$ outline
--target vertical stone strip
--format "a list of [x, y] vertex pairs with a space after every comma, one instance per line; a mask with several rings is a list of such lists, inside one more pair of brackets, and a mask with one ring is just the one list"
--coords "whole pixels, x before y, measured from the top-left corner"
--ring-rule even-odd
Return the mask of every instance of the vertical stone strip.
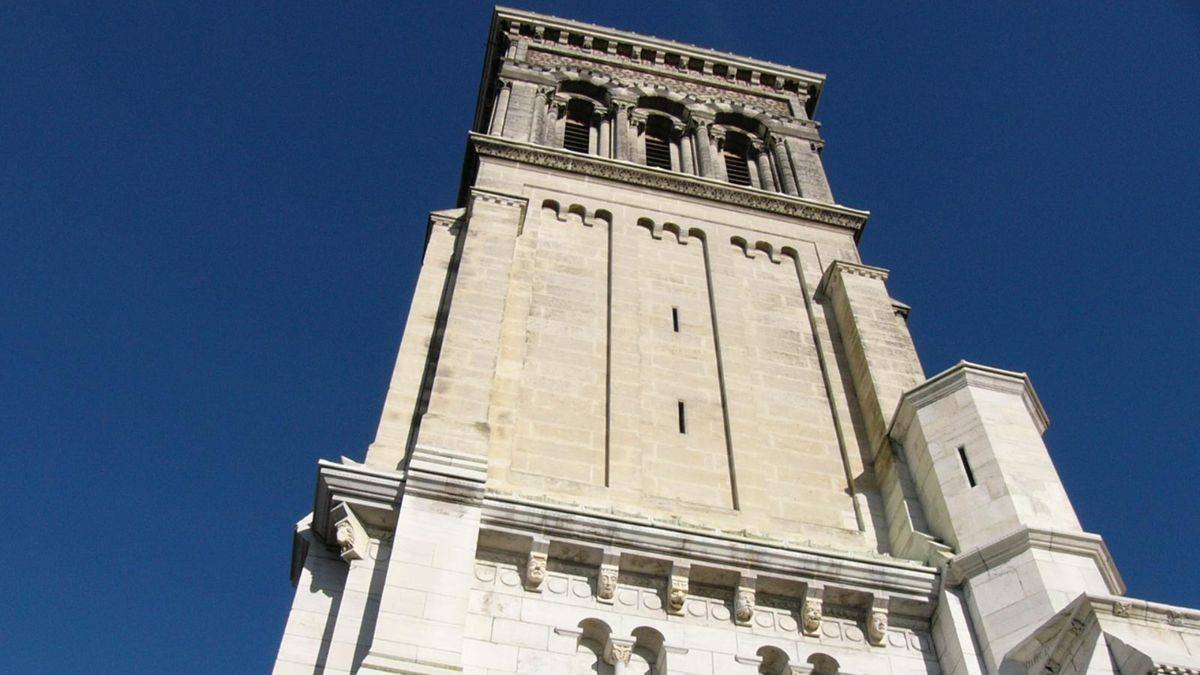
[[853, 502], [855, 517], [859, 531], [865, 531], [866, 527], [861, 507], [856, 495], [854, 473], [842, 424], [835, 398], [835, 390], [832, 379], [830, 360], [822, 343], [820, 328], [813, 305], [813, 294], [810, 290], [800, 254], [795, 249], [785, 249], [785, 256], [792, 261], [808, 319], [815, 352], [819, 367], [839, 451], [845, 472], [847, 489]]
[[703, 252], [706, 284], [711, 319], [723, 424], [724, 439], [727, 453], [732, 506], [737, 511], [740, 507], [736, 469], [730, 423], [729, 405], [726, 387], [716, 302], [714, 291], [712, 267], [710, 257], [710, 245], [703, 231], [694, 229], [688, 234], [700, 240]]
[[613, 238], [614, 218], [610, 214], [606, 226], [606, 265], [605, 282], [606, 286], [605, 309], [606, 315], [605, 360], [604, 443], [604, 487], [610, 487], [612, 479], [611, 439], [612, 433], [612, 370], [613, 364], [612, 351], [613, 323]]
[[424, 447], [486, 458], [489, 440], [488, 409], [499, 349], [500, 333], [517, 235], [526, 207], [526, 199], [477, 190], [472, 192], [456, 277], [451, 292], [453, 301], [448, 312], [427, 409], [417, 425], [415, 436], [417, 449]]

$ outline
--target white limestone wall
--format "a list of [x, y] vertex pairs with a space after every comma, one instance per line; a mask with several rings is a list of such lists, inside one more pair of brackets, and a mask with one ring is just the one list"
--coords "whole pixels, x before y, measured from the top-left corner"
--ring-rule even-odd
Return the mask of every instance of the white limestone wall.
[[[809, 314], [817, 281], [829, 260], [858, 256], [850, 233], [706, 200], [662, 196], [660, 192], [484, 158], [477, 183], [488, 192], [520, 196], [529, 206], [513, 238], [509, 268], [487, 273], [504, 291], [485, 290], [503, 311], [497, 362], [488, 386], [489, 487], [533, 499], [545, 497], [569, 504], [610, 508], [728, 530], [770, 533], [770, 537], [857, 551], [881, 551], [875, 532], [882, 506], [855, 420], [858, 411], [825, 311]], [[438, 366], [451, 373], [479, 362], [465, 354]], [[684, 402], [686, 433], [678, 432], [678, 402]], [[679, 310], [680, 332], [673, 331], [671, 309]], [[454, 295], [467, 292], [461, 273]], [[679, 501], [695, 505], [681, 514]], [[824, 350], [824, 364], [816, 352], [818, 341]]]

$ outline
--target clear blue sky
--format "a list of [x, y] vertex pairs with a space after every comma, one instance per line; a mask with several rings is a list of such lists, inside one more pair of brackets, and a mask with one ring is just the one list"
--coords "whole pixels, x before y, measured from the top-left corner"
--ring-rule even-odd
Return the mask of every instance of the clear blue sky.
[[[289, 603], [290, 527], [310, 509], [317, 458], [361, 457], [374, 432], [418, 267], [426, 212], [452, 207], [481, 66], [491, 6], [468, 3], [93, 4], [8, 2], [0, 10], [0, 441], [9, 538], [0, 563], [0, 672], [265, 672], [273, 660]], [[911, 325], [928, 374], [964, 359], [1030, 372], [1053, 421], [1046, 439], [1086, 528], [1104, 535], [1134, 595], [1198, 607], [1197, 417], [1200, 407], [1197, 346], [1200, 252], [1200, 10], [1195, 3], [945, 3], [905, 9], [892, 2], [767, 3], [691, 2], [526, 3], [523, 7], [809, 68], [830, 75], [820, 108], [827, 170], [838, 201], [874, 212], [862, 245], [866, 261], [892, 269], [892, 293], [914, 306]]]

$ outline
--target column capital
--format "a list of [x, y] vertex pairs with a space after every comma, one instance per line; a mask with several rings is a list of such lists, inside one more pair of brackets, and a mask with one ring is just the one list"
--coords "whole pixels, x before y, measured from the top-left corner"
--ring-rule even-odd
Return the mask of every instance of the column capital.
[[607, 664], [615, 666], [618, 664], [627, 665], [631, 657], [633, 645], [633, 640], [614, 638], [610, 637], [605, 645], [603, 658]]

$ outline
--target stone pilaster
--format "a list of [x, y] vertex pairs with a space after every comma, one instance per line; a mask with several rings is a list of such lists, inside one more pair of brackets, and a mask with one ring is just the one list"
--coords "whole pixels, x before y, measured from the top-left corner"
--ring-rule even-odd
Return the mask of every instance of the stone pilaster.
[[421, 420], [416, 442], [417, 446], [435, 449], [452, 449], [458, 453], [486, 458], [490, 430], [488, 419], [491, 383], [494, 379], [506, 296], [516, 238], [527, 208], [524, 199], [474, 189], [471, 196], [452, 293], [453, 301], [449, 310], [427, 410]]
[[434, 340], [434, 334], [439, 311], [450, 274], [457, 238], [462, 228], [463, 209], [431, 213], [425, 254], [412, 298], [404, 331], [375, 439], [367, 451], [366, 462], [371, 466], [394, 470], [403, 462], [409, 443], [409, 437], [424, 379], [433, 373], [427, 373], [429, 349]]
[[827, 268], [817, 293], [833, 310], [872, 448], [877, 454], [887, 441], [888, 426], [902, 394], [924, 380], [924, 375], [907, 327], [894, 313], [892, 301], [885, 285], [887, 270], [836, 260]]

